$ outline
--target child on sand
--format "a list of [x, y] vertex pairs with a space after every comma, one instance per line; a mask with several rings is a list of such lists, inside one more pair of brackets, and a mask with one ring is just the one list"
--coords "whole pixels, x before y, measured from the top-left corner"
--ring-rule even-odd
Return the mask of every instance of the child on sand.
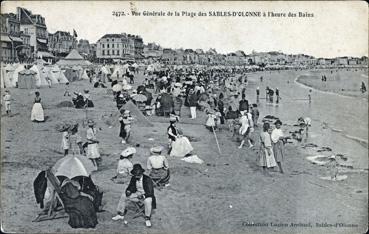
[[5, 95], [3, 97], [5, 108], [7, 116], [8, 115], [10, 115], [11, 111], [11, 101], [12, 99], [9, 91], [7, 90], [5, 90]]
[[69, 82], [68, 82], [64, 85], [66, 85], [65, 88], [64, 96], [71, 96], [69, 90]]
[[131, 174], [130, 173], [131, 170], [133, 169], [132, 158], [136, 152], [136, 149], [132, 147], [128, 147], [123, 151], [121, 152], [119, 161], [118, 162], [117, 171], [116, 169], [116, 174], [113, 178], [112, 176], [112, 181], [115, 183], [122, 183], [127, 182]]

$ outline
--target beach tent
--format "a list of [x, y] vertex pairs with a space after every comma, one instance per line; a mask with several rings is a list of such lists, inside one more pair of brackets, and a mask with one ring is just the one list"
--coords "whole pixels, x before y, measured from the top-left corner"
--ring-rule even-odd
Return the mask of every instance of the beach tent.
[[62, 66], [90, 66], [92, 63], [86, 60], [79, 54], [77, 50], [73, 49], [65, 58], [58, 61], [57, 64], [57, 65]]
[[48, 86], [48, 84], [44, 76], [41, 76], [41, 73], [39, 69], [36, 65], [34, 65], [29, 69], [37, 73], [35, 75], [36, 83], [36, 87], [39, 87]]
[[48, 77], [50, 79], [52, 84], [59, 84], [58, 79], [56, 77], [52, 76], [52, 71], [51, 73], [52, 67], [48, 66], [45, 66], [43, 69], [43, 70], [45, 77], [46, 81]]
[[4, 81], [5, 87], [9, 88], [10, 87], [16, 87], [14, 86], [13, 86], [11, 81], [12, 81], [13, 74], [15, 69], [11, 64], [9, 64], [5, 66], [4, 71], [5, 69]]
[[80, 79], [79, 71], [75, 69], [71, 68], [67, 68], [64, 70], [64, 74], [66, 78], [67, 78], [69, 82], [72, 82]]
[[36, 72], [32, 70], [23, 70], [18, 73], [18, 88], [25, 89], [31, 89], [36, 88]]
[[56, 64], [55, 66], [53, 66], [50, 70], [50, 75], [52, 78], [57, 80], [59, 84], [60, 83], [64, 84], [68, 82], [69, 82], [67, 78], [64, 75], [64, 74]]
[[12, 87], [16, 87], [18, 80], [20, 70], [21, 71], [25, 69], [25, 66], [23, 64], [19, 64], [14, 71], [12, 75], [12, 77], [11, 84], [12, 82]]
[[117, 80], [118, 76], [119, 76], [120, 79], [125, 73], [126, 75], [126, 69], [121, 66], [117, 65], [114, 68], [114, 72], [112, 73], [111, 78], [113, 80]]
[[128, 101], [122, 108], [125, 110], [129, 110], [131, 113], [131, 114], [135, 119], [136, 120], [135, 125], [137, 125], [143, 127], [152, 127], [153, 125], [143, 114], [138, 108], [132, 101]]
[[86, 70], [83, 70], [82, 76], [82, 80], [83, 79], [89, 80], [89, 76], [87, 74]]

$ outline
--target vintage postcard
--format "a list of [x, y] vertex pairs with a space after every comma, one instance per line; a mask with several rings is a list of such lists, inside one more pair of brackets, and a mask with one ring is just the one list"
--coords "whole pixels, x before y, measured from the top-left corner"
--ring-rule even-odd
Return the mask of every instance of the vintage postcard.
[[365, 233], [368, 229], [368, 4], [362, 1], [92, 1], [1, 1], [1, 231], [8, 233], [287, 233]]

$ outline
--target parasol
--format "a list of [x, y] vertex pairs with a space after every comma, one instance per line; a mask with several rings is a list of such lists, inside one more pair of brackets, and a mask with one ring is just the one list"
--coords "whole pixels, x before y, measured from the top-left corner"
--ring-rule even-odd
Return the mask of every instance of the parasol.
[[116, 92], [123, 90], [122, 89], [122, 85], [118, 84], [115, 84], [112, 88], [113, 91]]
[[148, 99], [147, 98], [145, 95], [141, 94], [138, 94], [134, 96], [133, 95], [132, 99], [138, 102], [144, 102]]
[[54, 174], [57, 176], [65, 176], [71, 179], [77, 176], [84, 176], [88, 177], [95, 169], [92, 163], [87, 157], [79, 155], [68, 155], [64, 157], [57, 161], [53, 168], [55, 172]]

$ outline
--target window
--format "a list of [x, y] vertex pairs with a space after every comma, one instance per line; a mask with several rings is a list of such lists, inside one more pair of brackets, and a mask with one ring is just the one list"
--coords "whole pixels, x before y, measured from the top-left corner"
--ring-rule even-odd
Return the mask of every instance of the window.
[[105, 48], [104, 44], [102, 44], [102, 48]]
[[112, 55], [115, 55], [115, 51], [113, 49], [112, 51]]
[[114, 39], [111, 40], [114, 42]]
[[110, 50], [107, 50], [107, 55], [110, 55]]
[[119, 50], [117, 50], [117, 55], [119, 55]]
[[102, 55], [105, 55], [105, 50], [102, 50]]
[[112, 48], [114, 48], [114, 44], [112, 44]]
[[109, 39], [106, 40], [109, 42]]
[[107, 44], [107, 48], [109, 48], [109, 44]]

